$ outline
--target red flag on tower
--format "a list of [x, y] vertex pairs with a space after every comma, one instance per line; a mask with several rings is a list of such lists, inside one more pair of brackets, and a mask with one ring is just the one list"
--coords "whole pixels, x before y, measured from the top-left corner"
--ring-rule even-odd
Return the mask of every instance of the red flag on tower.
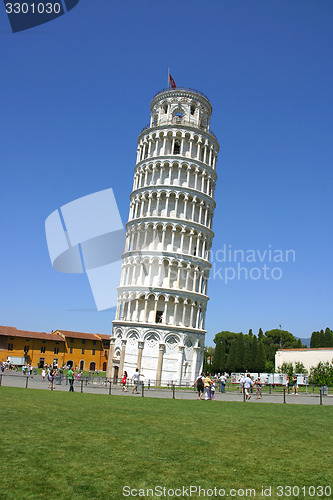
[[171, 75], [172, 74], [169, 74], [169, 78], [170, 84], [172, 89], [175, 89], [176, 87], [175, 81], [174, 80]]

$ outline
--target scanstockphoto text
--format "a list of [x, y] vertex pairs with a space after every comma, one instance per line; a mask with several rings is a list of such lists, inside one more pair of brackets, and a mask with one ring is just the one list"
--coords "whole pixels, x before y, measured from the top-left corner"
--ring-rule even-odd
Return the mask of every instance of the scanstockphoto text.
[[223, 281], [226, 285], [227, 283], [236, 280], [251, 280], [255, 281], [262, 280], [272, 280], [276, 281], [282, 279], [285, 266], [296, 262], [296, 253], [294, 249], [274, 249], [270, 243], [265, 249], [247, 249], [233, 248], [231, 244], [224, 244], [222, 248], [210, 251], [210, 260], [212, 264], [210, 272], [210, 279]]

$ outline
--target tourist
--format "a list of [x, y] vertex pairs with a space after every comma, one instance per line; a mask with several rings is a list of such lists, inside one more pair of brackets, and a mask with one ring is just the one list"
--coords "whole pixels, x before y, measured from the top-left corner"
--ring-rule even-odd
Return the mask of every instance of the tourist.
[[46, 374], [45, 368], [43, 368], [41, 372], [42, 380], [44, 381]]
[[255, 383], [256, 387], [256, 399], [259, 399], [259, 395], [261, 400], [262, 398], [262, 383], [260, 378], [261, 377], [257, 378]]
[[239, 392], [241, 393], [243, 392], [244, 380], [242, 373], [238, 379], [239, 387]]
[[71, 367], [70, 367], [67, 373], [67, 375], [69, 383], [69, 392], [74, 392], [74, 379], [75, 375]]
[[196, 384], [198, 393], [198, 398], [200, 401], [204, 392], [204, 385], [203, 381], [204, 377], [204, 373], [201, 373], [201, 375], [199, 375], [193, 384], [192, 387]]
[[140, 393], [138, 391], [138, 387], [140, 376], [141, 375], [138, 368], [137, 367], [136, 371], [132, 377], [132, 381], [134, 382], [134, 386], [132, 392], [133, 395], [135, 391], [136, 394]]
[[215, 381], [213, 378], [212, 383], [210, 388], [211, 394], [211, 400], [215, 400], [215, 392], [216, 386]]
[[248, 372], [244, 380], [244, 391], [245, 389], [246, 400], [250, 400], [251, 398], [250, 392], [249, 392], [253, 384], [253, 382], [251, 378], [249, 373]]
[[53, 369], [54, 368], [51, 368], [48, 375], [48, 382], [49, 380], [48, 388], [52, 390], [54, 389], [54, 379], [55, 373]]
[[207, 373], [206, 377], [205, 377], [203, 382], [204, 382], [205, 400], [210, 400], [211, 398], [211, 387], [212, 381], [209, 375], [209, 373]]
[[126, 369], [122, 375], [122, 391], [127, 392], [126, 385], [127, 380], [128, 376]]
[[287, 394], [290, 394], [290, 378], [288, 375], [286, 378], [286, 382]]
[[226, 381], [227, 380], [225, 375], [223, 375], [220, 377], [221, 389], [221, 393], [225, 393], [225, 389]]
[[298, 386], [297, 377], [296, 373], [293, 377], [293, 394], [298, 395]]

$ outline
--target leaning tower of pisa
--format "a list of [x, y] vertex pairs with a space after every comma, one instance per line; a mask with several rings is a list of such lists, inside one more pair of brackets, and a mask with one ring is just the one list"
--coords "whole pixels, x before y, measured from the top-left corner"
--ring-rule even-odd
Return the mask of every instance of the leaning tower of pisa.
[[201, 92], [185, 88], [164, 89], [155, 96], [151, 103], [151, 122], [139, 134], [133, 189], [130, 198], [130, 210], [126, 230], [126, 245], [122, 260], [122, 274], [119, 288], [116, 315], [113, 325], [108, 371], [108, 376], [116, 378], [126, 369], [130, 377], [138, 367], [147, 379], [163, 384], [172, 381], [182, 384], [192, 382], [202, 369], [203, 362], [205, 330], [205, 317], [208, 299], [207, 284], [210, 269], [209, 254], [213, 238], [212, 223], [215, 205], [214, 192], [217, 177], [216, 166], [219, 145], [215, 135], [210, 129], [211, 103]]

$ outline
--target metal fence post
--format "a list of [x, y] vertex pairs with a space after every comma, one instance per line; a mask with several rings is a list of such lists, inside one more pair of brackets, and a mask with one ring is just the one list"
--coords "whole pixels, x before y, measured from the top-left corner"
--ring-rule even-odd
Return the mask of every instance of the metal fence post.
[[144, 383], [142, 380], [142, 397], [144, 397]]
[[24, 387], [28, 388], [28, 375], [26, 378], [26, 386]]
[[283, 403], [286, 403], [286, 390], [284, 387], [283, 392]]
[[322, 388], [320, 388], [320, 405], [324, 404], [323, 403], [322, 392]]
[[175, 386], [173, 382], [172, 387], [173, 399], [175, 399]]
[[150, 378], [148, 381], [148, 391], [150, 388]]
[[270, 383], [269, 388], [269, 394], [272, 394], [272, 386]]
[[245, 388], [243, 386], [243, 402], [247, 401], [246, 400], [245, 392]]
[[0, 387], [2, 384], [2, 373], [0, 376]]
[[110, 379], [109, 384], [109, 395], [111, 395], [111, 386], [112, 382]]
[[81, 393], [83, 393], [83, 378], [81, 381]]

